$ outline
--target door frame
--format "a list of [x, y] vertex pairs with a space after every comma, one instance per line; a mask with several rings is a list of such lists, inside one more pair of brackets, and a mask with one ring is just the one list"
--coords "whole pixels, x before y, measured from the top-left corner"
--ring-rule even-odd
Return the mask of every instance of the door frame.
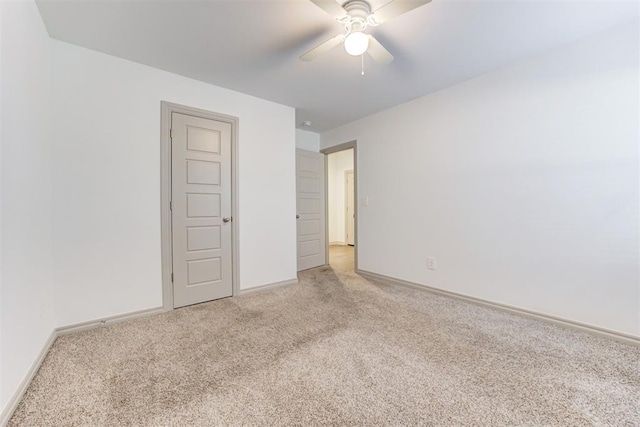
[[359, 234], [358, 227], [359, 216], [358, 181], [358, 167], [357, 140], [354, 140], [322, 149], [319, 152], [325, 155], [325, 239], [325, 249], [326, 265], [329, 265], [329, 236], [328, 187], [328, 155], [334, 153], [350, 149], [353, 149], [353, 161], [354, 183], [354, 211], [355, 215], [354, 228], [354, 271], [358, 271], [358, 238]]
[[170, 134], [172, 113], [178, 113], [201, 118], [214, 120], [230, 124], [231, 128], [231, 220], [232, 260], [232, 296], [239, 296], [239, 229], [238, 188], [237, 181], [239, 165], [238, 158], [238, 131], [239, 119], [233, 116], [225, 115], [201, 109], [186, 106], [165, 101], [161, 101], [161, 186], [161, 254], [163, 310], [169, 311], [174, 309], [172, 273], [173, 268], [172, 245], [172, 222], [170, 205], [172, 188], [171, 165], [171, 143]]

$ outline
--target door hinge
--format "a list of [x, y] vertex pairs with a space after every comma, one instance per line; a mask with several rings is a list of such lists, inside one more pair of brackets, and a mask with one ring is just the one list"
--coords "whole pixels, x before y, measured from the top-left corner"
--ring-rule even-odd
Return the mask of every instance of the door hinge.
[[170, 211], [172, 211], [172, 201], [170, 201]]
[[172, 129], [170, 129], [170, 139], [172, 139]]
[[171, 281], [173, 284], [174, 280], [174, 274], [172, 271], [171, 276]]

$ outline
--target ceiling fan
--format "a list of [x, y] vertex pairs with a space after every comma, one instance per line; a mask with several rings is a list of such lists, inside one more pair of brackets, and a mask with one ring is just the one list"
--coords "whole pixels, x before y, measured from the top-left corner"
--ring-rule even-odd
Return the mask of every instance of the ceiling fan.
[[364, 0], [349, 0], [341, 6], [334, 0], [310, 0], [315, 4], [339, 22], [343, 24], [346, 32], [330, 39], [300, 56], [302, 61], [310, 61], [343, 42], [345, 50], [352, 56], [360, 56], [366, 52], [378, 63], [384, 65], [389, 64], [394, 58], [388, 50], [377, 40], [371, 35], [364, 32], [366, 28], [376, 26], [427, 3], [432, 0], [393, 0], [372, 12], [370, 4]]

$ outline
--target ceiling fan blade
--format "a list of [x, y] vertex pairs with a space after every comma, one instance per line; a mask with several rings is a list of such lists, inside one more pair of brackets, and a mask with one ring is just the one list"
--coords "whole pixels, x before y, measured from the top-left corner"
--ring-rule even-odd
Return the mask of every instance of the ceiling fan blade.
[[335, 0], [309, 0], [311, 1], [323, 10], [328, 14], [334, 18], [341, 18], [347, 14], [346, 10], [341, 7]]
[[369, 42], [369, 46], [367, 51], [372, 58], [379, 64], [386, 65], [392, 62], [394, 58], [388, 50], [376, 39], [373, 36], [369, 35], [370, 40]]
[[432, 0], [392, 0], [392, 1], [382, 6], [373, 13], [376, 22], [380, 24], [425, 4], [429, 3]]
[[304, 61], [311, 61], [320, 55], [330, 50], [336, 46], [344, 41], [345, 35], [341, 34], [328, 40], [300, 56], [300, 59]]

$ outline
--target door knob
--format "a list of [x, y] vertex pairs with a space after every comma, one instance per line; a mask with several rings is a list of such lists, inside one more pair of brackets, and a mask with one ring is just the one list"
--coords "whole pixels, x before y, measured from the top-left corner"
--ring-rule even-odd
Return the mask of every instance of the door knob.
[[300, 217], [300, 215], [298, 214], [296, 214], [296, 219], [299, 219]]
[[223, 220], [224, 223], [227, 223], [231, 221], [231, 218], [229, 217], [224, 217]]

